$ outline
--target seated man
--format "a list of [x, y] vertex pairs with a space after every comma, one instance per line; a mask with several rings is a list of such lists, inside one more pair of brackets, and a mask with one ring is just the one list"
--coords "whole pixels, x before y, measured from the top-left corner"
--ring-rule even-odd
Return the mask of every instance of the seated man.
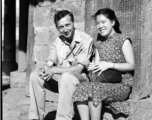
[[89, 59], [91, 55], [93, 42], [92, 37], [85, 33], [79, 31], [74, 28], [74, 17], [72, 13], [66, 10], [62, 10], [57, 12], [54, 17], [54, 21], [57, 28], [60, 34], [60, 36], [56, 38], [56, 39], [51, 47], [49, 56], [46, 65], [31, 73], [30, 80], [30, 102], [29, 119], [35, 119], [42, 120], [44, 119], [45, 103], [45, 93], [44, 84], [48, 86], [53, 89], [54, 88], [58, 86], [59, 96], [58, 105], [57, 109], [56, 120], [71, 120], [74, 115], [72, 97], [76, 85], [83, 80], [87, 80], [85, 73], [85, 68], [89, 63]]

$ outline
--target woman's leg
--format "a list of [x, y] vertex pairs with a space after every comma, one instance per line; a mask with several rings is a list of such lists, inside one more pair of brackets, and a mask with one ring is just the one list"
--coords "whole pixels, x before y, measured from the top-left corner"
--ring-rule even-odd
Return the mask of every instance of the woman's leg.
[[100, 120], [101, 116], [101, 111], [102, 103], [100, 103], [97, 107], [93, 106], [93, 102], [91, 101], [88, 102], [91, 118], [91, 120]]
[[76, 102], [79, 113], [81, 120], [89, 120], [89, 111], [88, 102], [84, 101], [82, 102]]

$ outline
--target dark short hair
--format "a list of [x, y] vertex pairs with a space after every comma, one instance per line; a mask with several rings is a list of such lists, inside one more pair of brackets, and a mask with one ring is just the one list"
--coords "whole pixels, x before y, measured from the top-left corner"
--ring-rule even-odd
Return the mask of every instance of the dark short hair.
[[57, 11], [54, 16], [54, 22], [57, 28], [57, 22], [61, 19], [67, 15], [69, 15], [71, 17], [71, 21], [74, 22], [74, 17], [73, 13], [67, 10], [60, 10], [62, 11]]
[[104, 8], [99, 10], [92, 16], [95, 18], [96, 21], [96, 17], [99, 15], [103, 15], [109, 19], [109, 20], [114, 21], [115, 21], [115, 25], [113, 26], [114, 30], [118, 33], [121, 33], [120, 26], [120, 24], [116, 16], [114, 11], [112, 9], [108, 8]]

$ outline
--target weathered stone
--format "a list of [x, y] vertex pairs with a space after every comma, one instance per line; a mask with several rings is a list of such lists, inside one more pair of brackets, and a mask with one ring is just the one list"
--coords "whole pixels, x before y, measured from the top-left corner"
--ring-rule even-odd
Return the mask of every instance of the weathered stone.
[[44, 46], [45, 45], [41, 45], [39, 46], [35, 46], [34, 49], [34, 60], [38, 66], [44, 65], [45, 64], [49, 54], [49, 50], [50, 50], [48, 45]]
[[11, 117], [3, 119], [4, 120], [20, 120], [16, 117], [12, 117], [11, 115]]
[[143, 24], [142, 29], [142, 33], [144, 34], [141, 34], [142, 39], [141, 43], [142, 53], [141, 60], [142, 58], [141, 63], [141, 71], [142, 71], [140, 76], [141, 78], [140, 84], [140, 88], [138, 88], [139, 92], [138, 90], [140, 98], [146, 97], [147, 96], [151, 94], [152, 94], [152, 86], [151, 88], [152, 84], [152, 33], [151, 35], [152, 29], [152, 10], [151, 5], [152, 7], [152, 1], [148, 1], [144, 0], [143, 2], [142, 11], [142, 26]]
[[127, 116], [124, 116], [120, 114], [113, 114], [113, 115], [109, 112], [106, 111], [106, 114], [105, 112], [103, 117], [109, 120], [151, 120], [152, 118], [152, 99], [150, 98], [146, 99], [140, 100], [139, 101], [133, 100], [129, 99], [131, 100], [126, 101], [129, 106], [128, 105], [129, 114], [128, 118]]
[[29, 105], [29, 100], [30, 102], [29, 98], [24, 97], [26, 98], [24, 100], [23, 98], [18, 101], [19, 104], [24, 105]]
[[19, 117], [19, 120], [28, 120], [30, 118], [26, 115], [24, 116]]
[[[29, 105], [28, 103], [28, 107], [27, 105], [23, 105], [20, 109], [22, 112], [21, 116], [22, 114], [22, 116], [26, 113], [24, 112], [28, 113], [29, 109]], [[29, 100], [28, 102], [29, 103]], [[22, 104], [21, 103], [21, 105], [22, 105]], [[23, 113], [24, 113], [24, 114], [23, 115]]]
[[10, 77], [8, 76], [2, 76], [2, 85], [9, 85], [10, 83]]
[[[151, 33], [152, 23], [151, 21], [152, 17], [152, 9], [150, 6], [152, 5], [152, 1], [148, 1], [144, 0], [144, 1], [137, 1], [140, 2], [136, 5], [142, 5], [141, 6], [141, 12], [137, 11], [138, 12], [134, 14], [136, 17], [138, 13], [140, 16], [138, 22], [139, 25], [137, 26], [141, 26], [138, 29], [139, 33], [137, 34], [136, 39], [140, 36], [142, 37], [140, 38], [139, 38], [137, 43], [136, 44], [135, 51], [136, 67], [135, 76], [133, 89], [132, 98], [139, 99], [141, 99], [148, 96], [148, 95], [152, 94], [152, 79], [151, 81], [152, 75], [152, 58], [152, 40], [151, 42], [152, 37]], [[139, 42], [139, 39], [141, 39], [141, 42]], [[140, 55], [142, 57], [139, 57]], [[137, 56], [138, 54], [139, 56]], [[139, 7], [140, 8], [139, 6], [137, 8]]]
[[44, 7], [37, 7], [36, 9], [35, 7], [34, 13], [34, 17], [33, 15], [34, 21], [34, 27], [46, 27], [51, 26], [52, 23], [50, 17], [49, 19], [50, 15], [49, 16], [50, 12], [49, 9], [48, 9]]
[[18, 52], [18, 57], [17, 55], [18, 59], [18, 71], [20, 71], [24, 72], [26, 69], [26, 60], [27, 46], [26, 47], [27, 43], [27, 32], [28, 26], [27, 28], [28, 22], [28, 1], [24, 0], [26, 1], [21, 1], [19, 2], [19, 6], [23, 6], [21, 7], [19, 7], [19, 43], [17, 49], [18, 47], [18, 51], [16, 53]]
[[16, 117], [14, 116], [18, 116], [21, 115], [22, 111], [20, 109], [17, 109], [9, 111], [8, 112], [10, 115]]
[[130, 117], [131, 117], [135, 115], [140, 115], [138, 116], [142, 115], [141, 116], [148, 113], [151, 115], [152, 115], [152, 111], [151, 113], [152, 107], [152, 99], [148, 98], [146, 99], [145, 99], [137, 101], [130, 100], [129, 103], [130, 101]]
[[11, 77], [10, 75], [11, 82], [10, 80], [10, 85], [13, 89], [13, 87], [16, 88], [21, 87], [25, 87], [26, 85], [26, 73], [25, 72], [15, 71], [16, 72], [11, 72]]
[[19, 63], [18, 67], [18, 71], [25, 72], [26, 70], [26, 53], [23, 51], [19, 50], [18, 53], [18, 63]]
[[81, 23], [75, 23], [75, 28], [81, 31], [84, 31], [84, 22], [79, 22]]

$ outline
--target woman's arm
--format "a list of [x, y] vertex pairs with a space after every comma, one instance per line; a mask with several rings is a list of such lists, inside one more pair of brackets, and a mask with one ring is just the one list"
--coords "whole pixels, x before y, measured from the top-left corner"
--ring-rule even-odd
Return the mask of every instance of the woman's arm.
[[[99, 75], [100, 73], [101, 75], [101, 72], [111, 68], [114, 69], [121, 71], [130, 71], [134, 70], [135, 64], [134, 59], [134, 55], [132, 46], [131, 42], [127, 39], [126, 41], [125, 39], [124, 45], [123, 43], [122, 49], [126, 62], [127, 63], [115, 63], [103, 61], [99, 61], [99, 62], [100, 63], [95, 65], [98, 65], [93, 68], [90, 70], [94, 70], [94, 72], [100, 71]], [[95, 60], [96, 62], [97, 63], [98, 63], [99, 58], [99, 54], [97, 52], [96, 56], [97, 55]]]
[[95, 49], [95, 65], [98, 65], [99, 63], [100, 57], [99, 59], [99, 54], [97, 49]]
[[121, 71], [129, 71], [134, 70], [135, 64], [134, 54], [132, 45], [129, 39], [126, 39], [122, 47], [122, 49], [126, 62], [127, 63], [113, 63], [113, 65], [111, 65], [111, 68]]

